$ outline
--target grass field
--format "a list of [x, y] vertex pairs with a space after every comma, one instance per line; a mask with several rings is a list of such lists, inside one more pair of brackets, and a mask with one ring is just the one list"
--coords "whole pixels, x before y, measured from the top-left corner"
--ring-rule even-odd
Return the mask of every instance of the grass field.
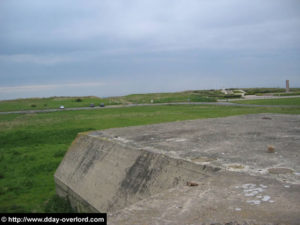
[[231, 101], [234, 103], [243, 104], [247, 104], [264, 105], [291, 105], [300, 106], [300, 98], [283, 98], [279, 99], [261, 99], [251, 100], [247, 100]]
[[51, 97], [49, 98], [34, 98], [20, 99], [12, 100], [0, 101], [0, 111], [15, 111], [28, 110], [47, 109], [58, 108], [62, 105], [67, 108], [76, 107], [86, 107], [90, 106], [91, 103], [95, 104], [95, 106], [99, 106], [100, 103], [104, 103], [106, 105], [121, 104], [118, 100], [113, 98], [109, 99], [94, 97]]
[[[285, 93], [285, 88], [240, 88], [245, 91], [246, 91], [246, 94], [249, 95], [255, 95], [271, 93]], [[293, 92], [300, 92], [300, 88], [290, 88], [290, 91]]]
[[104, 103], [106, 105], [129, 104], [154, 103], [184, 102], [215, 102], [217, 98], [223, 98], [224, 94], [219, 91], [209, 90], [204, 90], [202, 91], [191, 91], [168, 93], [160, 93], [138, 94], [134, 94], [125, 96], [117, 97], [102, 98], [94, 97], [61, 97], [39, 98], [32, 98], [0, 101], [0, 112], [10, 111], [33, 110], [48, 109], [59, 108], [62, 104], [65, 108], [82, 107], [89, 107], [92, 102], [95, 106], [99, 106], [100, 103]]
[[[164, 93], [133, 94], [125, 96], [102, 98], [92, 96], [84, 97], [61, 97], [39, 98], [32, 98], [0, 101], [0, 112], [30, 110], [53, 109], [57, 109], [63, 104], [65, 108], [84, 107], [89, 107], [92, 102], [95, 106], [99, 106], [100, 102], [106, 105], [131, 104], [156, 103], [185, 102], [214, 102], [220, 99], [240, 98], [240, 90], [231, 89], [236, 94], [226, 95], [219, 90], [198, 90], [178, 92]], [[261, 95], [275, 93], [274, 95], [280, 95], [284, 96], [297, 95], [300, 93], [300, 88], [291, 88], [291, 93], [283, 93], [286, 89], [278, 88], [248, 88], [243, 90], [247, 92], [246, 94], [254, 94]]]
[[287, 93], [277, 93], [273, 95], [275, 96], [292, 96], [299, 95], [300, 97], [300, 92], [291, 92]]
[[223, 98], [224, 94], [219, 91], [210, 90], [206, 90], [202, 91], [198, 90], [200, 91], [187, 91], [183, 92], [165, 93], [161, 93], [139, 94], [134, 94], [122, 97], [124, 101], [136, 104], [149, 103], [153, 100], [153, 103], [159, 103], [180, 102], [215, 102], [217, 98]]
[[49, 202], [56, 201], [53, 175], [69, 146], [79, 132], [102, 129], [167, 122], [174, 121], [192, 119], [220, 117], [253, 113], [260, 113], [267, 112], [300, 114], [300, 108], [287, 109], [283, 108], [256, 108], [224, 106], [182, 105], [174, 105], [172, 106], [152, 106], [121, 108], [109, 108], [98, 110], [64, 111], [48, 113], [30, 114], [18, 114], [0, 115], [0, 212], [50, 212], [56, 211], [61, 212], [66, 209], [49, 207]]

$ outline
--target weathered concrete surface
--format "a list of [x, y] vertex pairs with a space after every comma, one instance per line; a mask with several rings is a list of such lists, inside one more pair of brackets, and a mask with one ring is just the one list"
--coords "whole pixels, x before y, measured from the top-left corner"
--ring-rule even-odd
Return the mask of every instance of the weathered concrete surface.
[[[257, 224], [274, 223], [299, 224], [300, 218], [300, 162], [299, 158], [300, 144], [300, 115], [260, 114], [213, 119], [198, 120], [105, 130], [80, 134], [70, 148], [56, 172], [55, 177], [57, 193], [62, 196], [68, 196], [74, 206], [80, 211], [92, 211], [109, 212], [108, 224], [197, 224], [236, 221]], [[200, 184], [192, 187], [185, 184], [190, 181]], [[267, 152], [271, 145], [274, 153]]]
[[[203, 178], [216, 169], [205, 166], [196, 164], [180, 159], [173, 159], [162, 154], [153, 153], [146, 150], [126, 146], [122, 143], [94, 133], [80, 134], [72, 145], [58, 169], [55, 175], [55, 179], [57, 186], [57, 193], [62, 196], [69, 195], [74, 206], [79, 207], [82, 212], [90, 209], [85, 205], [90, 205], [95, 209], [101, 212], [108, 212], [117, 210], [140, 200], [161, 192], [177, 185], [180, 183], [186, 182], [190, 179]], [[84, 205], [80, 204], [84, 199]]]
[[229, 173], [219, 172], [215, 176], [211, 176], [204, 179], [195, 180], [200, 186], [192, 187], [184, 185], [180, 185], [131, 205], [124, 209], [118, 212], [108, 214], [109, 224], [128, 225], [134, 224], [169, 225], [180, 225], [226, 223], [236, 221], [240, 224], [299, 224], [300, 211], [299, 202], [299, 185], [290, 185], [287, 189], [286, 185], [271, 179], [245, 175], [241, 173]]

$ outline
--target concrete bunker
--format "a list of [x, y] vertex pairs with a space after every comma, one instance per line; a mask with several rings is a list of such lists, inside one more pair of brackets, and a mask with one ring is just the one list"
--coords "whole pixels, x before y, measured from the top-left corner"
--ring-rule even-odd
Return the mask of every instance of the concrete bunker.
[[[143, 218], [151, 224], [181, 224], [187, 220], [192, 222], [199, 221], [195, 215], [201, 215], [201, 222], [221, 222], [225, 220], [248, 221], [257, 218], [264, 222], [287, 222], [292, 225], [299, 221], [300, 203], [299, 179], [300, 165], [299, 157], [300, 145], [300, 115], [256, 114], [213, 119], [194, 120], [134, 127], [120, 128], [80, 133], [70, 147], [54, 176], [57, 194], [68, 198], [75, 209], [80, 212], [107, 212], [112, 215], [109, 224], [139, 224], [143, 222]], [[269, 195], [258, 195], [257, 190], [264, 191], [263, 187], [269, 187]], [[268, 173], [277, 170], [273, 168], [285, 169], [293, 172], [285, 173]], [[271, 207], [260, 208], [265, 202], [272, 203], [278, 204]], [[274, 153], [267, 152], [269, 144], [275, 147]], [[239, 190], [249, 195], [233, 194]], [[274, 200], [271, 195], [277, 196], [280, 192], [280, 199]], [[174, 218], [175, 214], [181, 215], [179, 220]], [[225, 203], [236, 207], [223, 207]], [[185, 206], [180, 206], [182, 202], [186, 202]], [[288, 190], [285, 186], [294, 187]], [[197, 187], [189, 187], [191, 183]], [[228, 196], [223, 199], [222, 194]], [[136, 215], [135, 219], [130, 217]]]

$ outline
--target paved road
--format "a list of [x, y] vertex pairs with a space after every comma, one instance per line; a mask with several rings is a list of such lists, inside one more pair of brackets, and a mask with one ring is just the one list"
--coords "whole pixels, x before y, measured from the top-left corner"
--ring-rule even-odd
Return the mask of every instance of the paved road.
[[262, 105], [244, 104], [240, 104], [228, 102], [183, 102], [179, 103], [165, 103], [145, 104], [138, 104], [118, 105], [109, 105], [105, 107], [78, 107], [72, 108], [58, 109], [54, 109], [34, 110], [12, 111], [10, 112], [0, 112], [0, 115], [7, 114], [24, 114], [43, 113], [52, 112], [63, 111], [67, 111], [88, 110], [92, 110], [110, 108], [134, 107], [143, 106], [152, 106], [173, 105], [210, 105], [227, 106], [231, 106], [252, 107], [275, 107], [296, 108], [300, 108], [300, 106], [284, 105]]

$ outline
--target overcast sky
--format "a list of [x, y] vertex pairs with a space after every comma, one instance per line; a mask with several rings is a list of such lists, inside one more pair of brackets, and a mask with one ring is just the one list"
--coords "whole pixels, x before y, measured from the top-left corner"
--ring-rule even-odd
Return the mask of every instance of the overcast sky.
[[115, 96], [133, 93], [159, 92], [237, 87], [284, 87], [286, 78], [292, 87], [300, 87], [300, 0], [125, 0], [0, 0], [0, 99], [27, 97], [70, 96], [92, 95], [97, 96]]

